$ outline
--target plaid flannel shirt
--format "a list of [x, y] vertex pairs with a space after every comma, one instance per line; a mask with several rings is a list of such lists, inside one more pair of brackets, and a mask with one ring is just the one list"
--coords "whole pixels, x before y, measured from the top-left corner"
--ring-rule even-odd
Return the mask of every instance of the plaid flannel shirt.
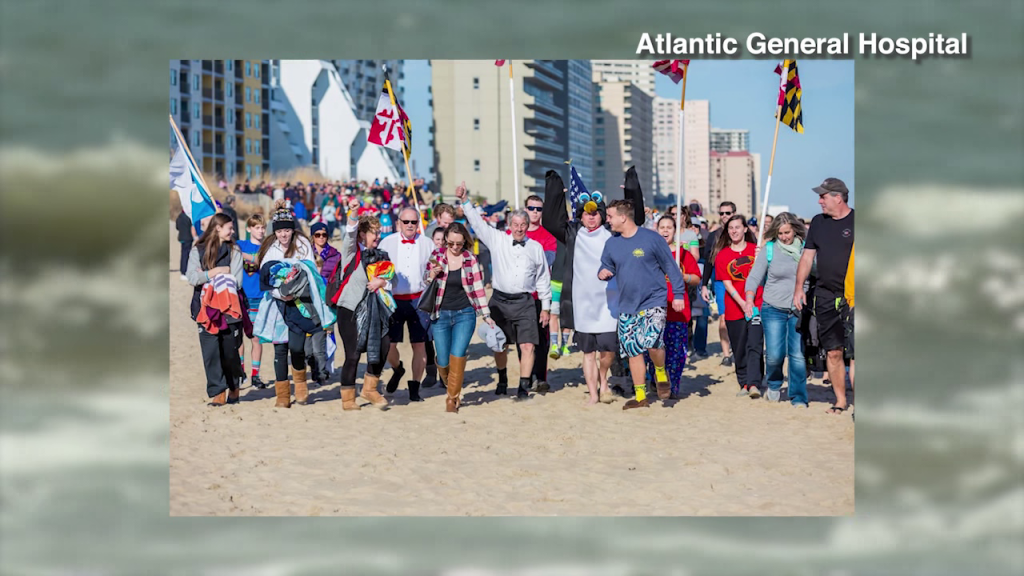
[[[483, 278], [482, 271], [476, 257], [464, 249], [463, 253], [462, 284], [478, 316], [490, 316]], [[442, 271], [435, 280], [439, 282], [438, 290], [434, 309], [430, 319], [437, 320], [442, 303], [447, 281], [448, 269], [447, 250], [441, 248], [434, 251], [431, 258], [435, 260], [442, 266]], [[428, 261], [424, 277], [429, 278], [430, 266]]]

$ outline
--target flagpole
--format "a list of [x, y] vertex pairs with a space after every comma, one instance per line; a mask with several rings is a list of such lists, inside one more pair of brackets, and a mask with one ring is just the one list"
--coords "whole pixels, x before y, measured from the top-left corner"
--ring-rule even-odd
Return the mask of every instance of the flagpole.
[[169, 115], [170, 122], [179, 142], [183, 147], [191, 162], [196, 168], [196, 172], [199, 176], [200, 180], [205, 188], [212, 193], [212, 191], [207, 184], [201, 169], [194, 159], [191, 153], [187, 142], [180, 131], [174, 120], [172, 115]]
[[[767, 177], [765, 194], [760, 213], [760, 218], [758, 222], [759, 231], [757, 238], [756, 246], [760, 246], [764, 231], [764, 224], [771, 186], [772, 173], [776, 150], [777, 141], [781, 119], [782, 104], [777, 104], [776, 123], [774, 134], [768, 175]], [[788, 83], [788, 65], [789, 61], [785, 60], [783, 64], [781, 79], [781, 86], [780, 90], [784, 90]], [[784, 92], [782, 97], [785, 98]]]
[[513, 168], [515, 191], [515, 209], [520, 209], [520, 194], [518, 174], [517, 144], [516, 139], [517, 126], [516, 125], [514, 95], [514, 85], [513, 64], [513, 60], [508, 60], [509, 68], [510, 107], [512, 126], [511, 132], [512, 136]]
[[[423, 222], [423, 216], [419, 208], [420, 204], [413, 182], [413, 176], [408, 158], [411, 154], [411, 148], [406, 148], [410, 143], [409, 135], [406, 135], [404, 125], [403, 128], [403, 156], [407, 170], [408, 184], [410, 195], [415, 205], [415, 209], [418, 215], [420, 234], [426, 235]], [[394, 94], [387, 73], [387, 65], [382, 65], [385, 75], [385, 85], [388, 92], [391, 103], [396, 115], [398, 115], [398, 108]], [[409, 154], [404, 153], [406, 149], [409, 149]]]
[[681, 105], [679, 113], [679, 162], [677, 182], [676, 225], [676, 240], [677, 256], [681, 267], [683, 259], [681, 242], [682, 232], [681, 200], [683, 192], [683, 186], [684, 138], [684, 120], [685, 100], [686, 84], [688, 77], [688, 63], [684, 68], [684, 72], [681, 95]]

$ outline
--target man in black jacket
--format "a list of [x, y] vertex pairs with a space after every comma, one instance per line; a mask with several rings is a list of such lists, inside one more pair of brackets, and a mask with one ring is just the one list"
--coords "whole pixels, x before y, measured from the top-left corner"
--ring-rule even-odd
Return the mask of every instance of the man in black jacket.
[[180, 273], [182, 281], [187, 281], [186, 273], [189, 255], [192, 245], [196, 238], [192, 223], [187, 214], [182, 210], [176, 219], [175, 225], [178, 233], [178, 240], [181, 245]]

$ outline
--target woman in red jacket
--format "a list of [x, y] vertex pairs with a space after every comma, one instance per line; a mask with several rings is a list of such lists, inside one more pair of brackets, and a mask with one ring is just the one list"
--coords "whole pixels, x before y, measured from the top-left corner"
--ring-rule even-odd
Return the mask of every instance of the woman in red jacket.
[[[668, 281], [668, 304], [676, 298], [682, 298], [686, 304], [682, 312], [676, 312], [668, 305], [666, 326], [664, 334], [666, 355], [666, 368], [669, 376], [672, 398], [678, 398], [682, 377], [682, 373], [686, 363], [688, 340], [688, 325], [692, 314], [686, 288], [699, 285], [701, 278], [701, 273], [696, 260], [687, 248], [682, 253], [681, 269], [686, 286], [675, 288]], [[675, 241], [676, 233], [676, 222], [672, 215], [664, 215], [657, 221], [657, 231], [666, 240], [676, 261], [680, 262], [679, 251]], [[652, 383], [656, 381], [653, 362], [645, 355], [648, 377]]]
[[738, 396], [760, 397], [760, 386], [764, 372], [763, 351], [763, 331], [759, 309], [762, 304], [762, 287], [757, 288], [753, 307], [748, 307], [744, 296], [745, 284], [756, 257], [756, 240], [748, 228], [744, 216], [736, 214], [729, 218], [722, 233], [717, 240], [714, 252], [716, 256], [714, 264], [716, 280], [722, 281], [726, 291], [724, 317], [735, 360], [735, 371], [740, 388]]

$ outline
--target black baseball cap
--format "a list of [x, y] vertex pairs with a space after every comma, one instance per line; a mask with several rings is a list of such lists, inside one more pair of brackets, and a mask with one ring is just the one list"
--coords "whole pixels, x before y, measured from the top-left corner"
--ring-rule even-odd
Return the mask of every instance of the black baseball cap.
[[828, 193], [839, 194], [846, 196], [849, 194], [848, 188], [843, 181], [837, 178], [826, 178], [819, 187], [814, 187], [812, 190], [820, 196]]

